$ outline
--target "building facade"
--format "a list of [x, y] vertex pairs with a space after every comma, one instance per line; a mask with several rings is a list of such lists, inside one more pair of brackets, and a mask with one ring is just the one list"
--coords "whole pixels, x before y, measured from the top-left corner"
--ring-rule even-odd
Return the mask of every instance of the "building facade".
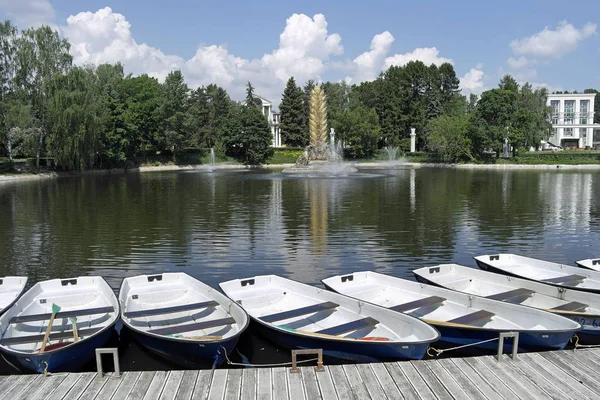
[[272, 138], [272, 147], [281, 147], [282, 145], [281, 141], [280, 122], [280, 113], [274, 112], [272, 102], [264, 98], [257, 95], [254, 95], [255, 100], [260, 107], [261, 111], [268, 121], [271, 130]]
[[547, 105], [551, 108], [550, 116], [552, 127], [552, 131], [548, 141], [554, 145], [561, 146], [565, 148], [592, 148], [600, 145], [600, 124], [594, 124], [594, 110], [595, 94], [552, 94], [548, 95]]

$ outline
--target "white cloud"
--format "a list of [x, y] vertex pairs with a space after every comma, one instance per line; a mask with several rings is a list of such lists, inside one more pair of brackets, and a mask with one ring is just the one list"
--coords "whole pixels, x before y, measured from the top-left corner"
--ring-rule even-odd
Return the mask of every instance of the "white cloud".
[[114, 13], [110, 7], [106, 7], [94, 13], [90, 12], [82, 12], [68, 17], [66, 26], [61, 27], [62, 34], [68, 38], [72, 46], [71, 53], [74, 58], [74, 63], [80, 65], [88, 63], [100, 64], [121, 62], [125, 65], [126, 71], [135, 74], [145, 73], [163, 80], [170, 71], [181, 68], [183, 60], [180, 56], [166, 55], [161, 51], [146, 44], [138, 44], [132, 37], [129, 23], [121, 13]]
[[579, 42], [596, 34], [597, 25], [592, 23], [587, 23], [580, 29], [575, 28], [574, 26], [566, 21], [561, 21], [555, 30], [550, 29], [546, 27], [541, 31], [531, 36], [525, 38], [513, 40], [510, 44], [512, 51], [518, 55], [530, 55], [540, 57], [549, 57], [558, 58], [575, 49]]
[[484, 84], [483, 80], [485, 75], [482, 68], [482, 65], [478, 65], [474, 68], [471, 68], [464, 76], [460, 78], [460, 88], [463, 92], [463, 94], [473, 93], [476, 94], [481, 94], [484, 90]]
[[411, 61], [422, 61], [424, 64], [429, 65], [434, 64], [438, 66], [444, 63], [448, 63], [453, 64], [453, 62], [450, 58], [439, 57], [439, 51], [436, 47], [429, 48], [416, 48], [413, 52], [402, 54], [397, 54], [385, 59], [385, 70], [391, 66], [402, 66]]
[[374, 80], [382, 68], [382, 64], [386, 55], [387, 55], [394, 40], [393, 36], [390, 32], [386, 31], [374, 36], [371, 42], [370, 51], [361, 54], [353, 60], [356, 70], [353, 80], [357, 82]]
[[518, 58], [509, 57], [507, 61], [508, 66], [513, 69], [520, 69], [528, 66], [532, 64], [532, 61], [523, 56], [522, 56]]
[[0, 0], [0, 9], [2, 9], [6, 15], [8, 19], [10, 19], [20, 28], [35, 27], [43, 25], [49, 25], [54, 27], [55, 17], [55, 12], [48, 0]]

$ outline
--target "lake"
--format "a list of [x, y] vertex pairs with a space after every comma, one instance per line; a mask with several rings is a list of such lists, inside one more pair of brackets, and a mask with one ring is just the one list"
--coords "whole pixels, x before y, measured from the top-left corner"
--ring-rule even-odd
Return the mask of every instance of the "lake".
[[277, 171], [257, 171], [245, 170], [154, 172], [83, 176], [2, 184], [0, 188], [0, 275], [28, 275], [30, 285], [40, 280], [85, 275], [102, 275], [116, 291], [123, 277], [140, 274], [182, 270], [214, 287], [221, 281], [258, 274], [277, 274], [309, 284], [320, 285], [320, 280], [331, 275], [362, 270], [371, 270], [412, 279], [411, 269], [443, 263], [456, 263], [475, 267], [473, 256], [487, 253], [508, 252], [572, 265], [575, 260], [600, 256], [600, 173], [586, 172], [523, 170], [471, 170], [447, 168], [373, 170], [348, 177], [332, 178], [310, 178], [285, 175]]

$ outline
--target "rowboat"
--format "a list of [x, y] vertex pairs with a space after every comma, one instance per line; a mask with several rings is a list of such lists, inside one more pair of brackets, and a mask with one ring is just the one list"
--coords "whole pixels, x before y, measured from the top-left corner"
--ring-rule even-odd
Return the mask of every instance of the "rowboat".
[[[484, 349], [497, 349], [498, 343], [493, 340], [498, 338], [500, 332], [519, 332], [519, 348], [524, 351], [547, 349], [563, 349], [575, 331], [581, 328], [579, 324], [565, 318], [535, 309], [472, 296], [454, 291], [368, 271], [326, 278], [322, 281], [328, 288], [359, 300], [379, 305], [400, 313], [404, 313], [417, 317], [433, 326], [441, 332], [441, 340], [440, 347], [446, 348], [458, 345], [470, 345]], [[512, 342], [506, 341], [504, 350], [512, 351]]]
[[514, 304], [518, 304], [544, 310], [570, 319], [582, 325], [583, 330], [576, 334], [581, 338], [596, 342], [600, 341], [600, 295], [586, 292], [562, 288], [537, 282], [489, 272], [454, 264], [443, 264], [432, 267], [425, 267], [412, 271], [418, 281], [469, 294]]
[[584, 259], [586, 260], [582, 260], [576, 261], [576, 263], [579, 267], [597, 271], [600, 271], [600, 259]]
[[237, 279], [219, 283], [222, 290], [245, 309], [260, 331], [276, 343], [284, 347], [294, 349], [323, 349], [323, 355], [338, 359], [359, 362], [411, 359], [422, 359], [430, 343], [439, 339], [439, 334], [434, 328], [411, 316], [403, 316], [399, 318], [397, 314], [386, 309], [318, 288], [273, 275], [266, 275], [242, 279]]
[[9, 363], [19, 369], [41, 373], [46, 372], [75, 371], [94, 356], [95, 349], [105, 344], [114, 331], [114, 326], [119, 316], [119, 308], [117, 299], [113, 291], [102, 277], [93, 276], [67, 279], [56, 279], [38, 282], [10, 307], [0, 318], [0, 352]]
[[13, 276], [7, 276], [5, 277], [0, 277], [0, 314], [4, 313], [8, 308], [14, 304], [23, 291], [26, 285], [28, 279], [27, 277]]
[[600, 272], [536, 259], [512, 254], [498, 254], [494, 255], [483, 255], [474, 257], [478, 265], [481, 269], [536, 281], [543, 283], [566, 288], [588, 291], [589, 292], [600, 293]]
[[123, 324], [129, 329], [136, 340], [153, 353], [177, 364], [188, 367], [201, 368], [216, 367], [224, 361], [224, 352], [231, 353], [241, 334], [248, 326], [249, 320], [243, 309], [215, 289], [184, 273], [165, 273], [154, 275], [142, 275], [125, 278], [122, 283], [118, 299], [121, 305]]

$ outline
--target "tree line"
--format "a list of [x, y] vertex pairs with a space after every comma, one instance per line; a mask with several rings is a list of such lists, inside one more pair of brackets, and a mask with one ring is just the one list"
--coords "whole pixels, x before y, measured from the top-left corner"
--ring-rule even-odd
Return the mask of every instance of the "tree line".
[[[159, 154], [170, 156], [175, 162], [185, 152], [213, 148], [218, 155], [233, 157], [242, 163], [264, 163], [273, 152], [271, 127], [249, 82], [245, 101], [235, 103], [223, 88], [212, 84], [193, 89], [188, 87], [180, 70], [171, 72], [163, 82], [144, 74], [139, 76], [125, 75], [121, 64], [74, 66], [69, 52], [70, 44], [49, 27], [33, 28], [20, 31], [8, 20], [0, 25], [0, 157], [34, 157], [39, 167], [40, 158], [51, 157], [58, 168], [69, 170], [118, 167], [141, 163]], [[502, 78], [497, 88], [483, 92], [480, 98], [474, 95], [462, 96], [459, 86], [460, 82], [451, 63], [427, 66], [418, 60], [402, 66], [391, 66], [373, 81], [351, 84], [343, 81], [321, 83], [327, 98], [329, 123], [344, 148], [344, 157], [358, 159], [371, 158], [381, 147], [392, 146], [408, 152], [410, 128], [417, 128], [417, 147], [437, 159], [446, 162], [477, 161], [500, 151], [506, 137], [513, 149], [535, 147], [550, 134], [549, 109], [546, 105], [547, 90], [526, 84], [520, 85], [509, 74]], [[309, 97], [315, 82], [310, 80], [300, 87], [292, 76], [287, 82], [280, 105], [282, 142], [289, 147], [303, 147], [308, 144]]]

